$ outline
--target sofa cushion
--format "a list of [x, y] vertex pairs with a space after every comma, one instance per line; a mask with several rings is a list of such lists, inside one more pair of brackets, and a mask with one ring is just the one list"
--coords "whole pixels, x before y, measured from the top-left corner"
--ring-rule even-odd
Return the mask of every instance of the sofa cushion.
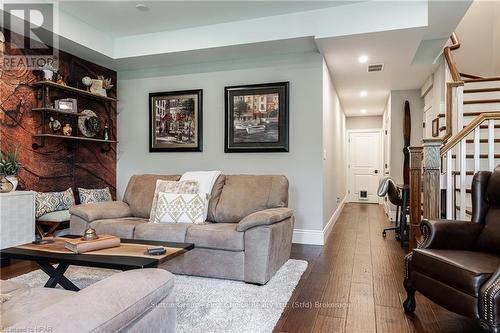
[[145, 223], [143, 224], [138, 224], [135, 229], [134, 238], [144, 240], [164, 241], [171, 242], [184, 242], [186, 234], [187, 229], [191, 224], [179, 223]]
[[124, 196], [123, 201], [129, 204], [133, 217], [149, 218], [156, 186], [157, 179], [164, 180], [178, 181], [181, 177], [177, 175], [155, 175], [147, 174], [145, 175], [135, 175], [131, 177], [127, 186]]
[[412, 269], [425, 274], [437, 280], [454, 287], [472, 296], [477, 297], [480, 288], [483, 283], [490, 278], [497, 268], [500, 263], [500, 257], [495, 255], [481, 252], [471, 251], [443, 250], [433, 249], [414, 249], [412, 257]]
[[[75, 294], [74, 292], [60, 289], [46, 288], [35, 288], [23, 287], [23, 288], [10, 291], [11, 297], [5, 302], [0, 305], [0, 327], [8, 327], [20, 321], [28, 318], [34, 313], [40, 310]], [[5, 280], [0, 283], [3, 294]], [[7, 286], [4, 290], [8, 290]]]
[[97, 220], [91, 223], [91, 226], [95, 229], [98, 234], [106, 234], [113, 235], [122, 238], [134, 239], [134, 234], [135, 228], [139, 225], [147, 223], [148, 221], [147, 219], [137, 218], [121, 218], [119, 219], [109, 219]]
[[237, 223], [246, 216], [252, 213], [269, 208], [286, 207], [288, 204], [288, 179], [284, 176], [272, 176], [261, 175], [257, 176], [249, 175], [225, 175], [225, 183], [215, 209], [214, 221], [224, 223]]
[[187, 230], [185, 242], [194, 243], [196, 248], [205, 248], [235, 251], [244, 251], [244, 233], [236, 231], [237, 225], [232, 223], [208, 223], [201, 225], [190, 225]]
[[220, 198], [221, 193], [225, 183], [225, 175], [221, 174], [217, 179], [212, 189], [212, 191], [209, 200], [208, 212], [207, 217], [207, 221], [214, 222], [215, 222], [216, 214], [216, 208]]

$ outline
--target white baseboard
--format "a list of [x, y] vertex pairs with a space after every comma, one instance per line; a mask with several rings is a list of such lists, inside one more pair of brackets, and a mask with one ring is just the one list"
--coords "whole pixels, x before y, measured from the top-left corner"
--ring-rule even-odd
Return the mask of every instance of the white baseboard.
[[322, 230], [298, 229], [294, 229], [292, 242], [300, 244], [319, 245], [324, 245], [326, 240], [330, 233], [344, 207], [346, 201], [346, 197], [344, 197], [340, 204], [332, 215], [324, 229]]

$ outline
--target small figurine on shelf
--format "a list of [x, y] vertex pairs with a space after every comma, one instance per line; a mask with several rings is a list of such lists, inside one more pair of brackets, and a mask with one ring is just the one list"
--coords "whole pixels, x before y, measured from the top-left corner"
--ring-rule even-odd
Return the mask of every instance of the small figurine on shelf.
[[90, 86], [92, 85], [93, 81], [90, 77], [86, 76], [82, 78], [82, 82], [84, 86], [85, 86], [87, 91], [90, 91]]
[[43, 73], [43, 79], [47, 81], [52, 81], [53, 79], [54, 73], [57, 73], [57, 69], [55, 69], [53, 65], [47, 62], [48, 63], [45, 63], [43, 67], [40, 68]]
[[62, 126], [60, 122], [52, 117], [50, 117], [50, 120], [48, 124], [49, 128], [55, 133], [59, 131], [60, 130]]
[[71, 136], [72, 132], [72, 128], [69, 123], [66, 123], [64, 127], [63, 128], [63, 135], [67, 136]]
[[55, 75], [55, 79], [56, 83], [62, 85], [66, 86], [66, 84], [64, 80], [62, 75], [61, 74], [56, 72]]
[[106, 140], [110, 140], [110, 133], [108, 125], [108, 123], [106, 120], [105, 123], [103, 131], [103, 139]]

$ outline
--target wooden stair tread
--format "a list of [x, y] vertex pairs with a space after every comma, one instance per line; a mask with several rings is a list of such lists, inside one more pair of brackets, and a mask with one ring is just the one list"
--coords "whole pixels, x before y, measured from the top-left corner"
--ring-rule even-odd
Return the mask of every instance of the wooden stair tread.
[[[479, 128], [482, 129], [488, 129], [488, 125], [480, 125]], [[495, 124], [494, 127], [496, 129], [500, 129], [500, 124]], [[465, 128], [466, 126], [467, 125], [462, 126]]]
[[500, 99], [480, 99], [476, 100], [469, 100], [463, 101], [464, 106], [465, 105], [476, 104], [481, 104], [496, 103], [500, 103]]
[[[452, 171], [452, 175], [456, 176], [461, 174], [461, 172], [459, 171]], [[466, 175], [474, 175], [474, 172], [472, 171], [466, 171]]]
[[493, 110], [491, 111], [477, 111], [463, 112], [463, 116], [478, 116], [484, 113], [496, 112], [500, 112], [500, 111]]
[[459, 73], [461, 77], [464, 77], [470, 79], [481, 79], [484, 77], [479, 76], [466, 73], [463, 73], [461, 72]]
[[490, 77], [488, 78], [482, 78], [464, 79], [463, 82], [466, 83], [482, 82], [493, 81], [500, 81], [500, 77]]
[[[488, 143], [488, 139], [480, 139], [480, 141], [479, 139], [480, 143]], [[468, 139], [467, 138], [466, 143], [474, 143], [474, 140], [472, 139]], [[496, 143], [500, 143], [500, 139], [494, 139], [495, 144]]]
[[496, 91], [500, 92], [500, 87], [496, 88], [497, 87], [493, 88], [486, 88], [468, 89], [464, 89], [463, 93], [479, 93], [492, 92], [496, 92]]
[[[484, 159], [488, 158], [489, 155], [487, 154], [479, 154], [479, 158]], [[468, 159], [472, 159], [474, 158], [474, 154], [466, 154], [466, 158]], [[494, 158], [500, 158], [500, 154], [496, 154], [495, 153]], [[456, 158], [456, 154], [454, 154], [453, 153], [452, 158]]]
[[[472, 208], [470, 207], [466, 207], [465, 211], [467, 215], [472, 215]], [[461, 207], [457, 205], [456, 207], [455, 205], [456, 210], [459, 210], [460, 212], [461, 208]]]
[[[466, 189], [466, 193], [469, 194], [471, 193], [471, 189]], [[456, 187], [455, 192], [460, 192], [460, 190], [461, 189], [457, 188]]]

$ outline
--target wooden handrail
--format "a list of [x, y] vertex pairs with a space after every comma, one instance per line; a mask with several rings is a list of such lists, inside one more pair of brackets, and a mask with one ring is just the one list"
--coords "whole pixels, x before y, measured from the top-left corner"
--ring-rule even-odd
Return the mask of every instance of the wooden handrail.
[[457, 82], [461, 81], [461, 78], [460, 73], [457, 68], [456, 64], [452, 56], [451, 51], [459, 48], [461, 44], [460, 43], [456, 34], [457, 33], [453, 33], [450, 37], [452, 43], [451, 45], [444, 48], [444, 55], [450, 71], [453, 81]]
[[500, 120], [500, 112], [487, 112], [481, 114], [475, 118], [466, 126], [460, 131], [450, 139], [448, 140], [446, 144], [442, 146], [440, 151], [441, 157], [445, 154], [452, 148], [461, 141], [468, 135], [477, 127], [481, 125], [484, 121], [489, 120]]

